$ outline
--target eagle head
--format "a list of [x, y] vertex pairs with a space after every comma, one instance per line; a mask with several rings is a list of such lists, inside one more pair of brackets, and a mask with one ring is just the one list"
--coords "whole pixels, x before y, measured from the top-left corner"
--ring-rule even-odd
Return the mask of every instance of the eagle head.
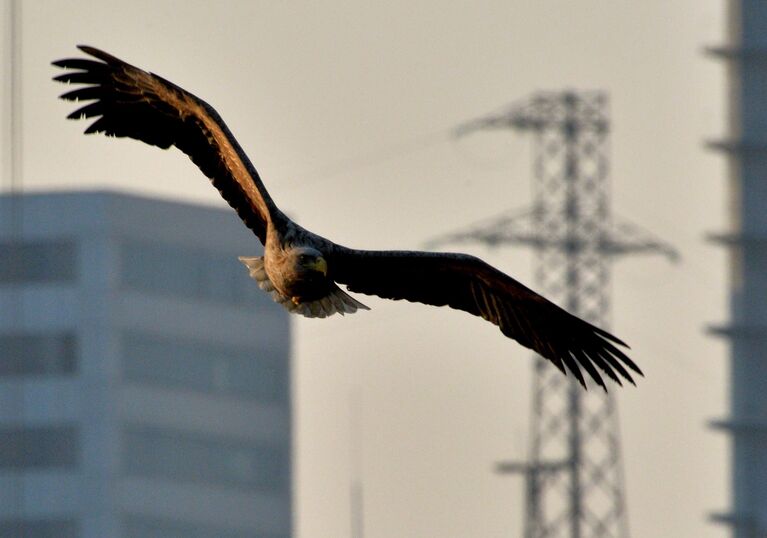
[[305, 273], [321, 273], [323, 277], [327, 277], [328, 268], [327, 263], [321, 252], [314, 248], [310, 247], [297, 247], [292, 250], [292, 254], [294, 266], [298, 272]]

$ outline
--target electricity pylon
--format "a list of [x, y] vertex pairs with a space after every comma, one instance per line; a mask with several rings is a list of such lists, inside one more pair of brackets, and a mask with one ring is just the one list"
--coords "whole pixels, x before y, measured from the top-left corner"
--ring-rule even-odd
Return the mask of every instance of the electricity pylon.
[[[457, 128], [458, 136], [482, 129], [511, 129], [534, 134], [534, 200], [532, 208], [501, 215], [464, 231], [435, 239], [431, 244], [478, 242], [493, 246], [519, 244], [531, 246], [535, 253], [535, 280], [539, 291], [574, 314], [604, 328], [609, 324], [609, 261], [615, 256], [650, 251], [675, 258], [675, 251], [632, 223], [611, 218], [607, 180], [609, 123], [607, 94], [600, 92], [564, 92], [540, 92], [500, 113], [480, 118]], [[613, 395], [591, 383], [588, 391], [584, 391], [571, 375], [567, 377], [539, 356], [534, 364], [529, 462], [500, 462], [497, 472], [522, 473], [526, 486], [525, 538], [627, 538], [628, 529], [616, 405]]]

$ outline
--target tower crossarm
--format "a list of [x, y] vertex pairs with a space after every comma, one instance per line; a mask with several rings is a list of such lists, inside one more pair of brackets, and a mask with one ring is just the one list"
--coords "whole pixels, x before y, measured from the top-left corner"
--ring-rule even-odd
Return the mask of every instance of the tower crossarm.
[[567, 129], [575, 125], [581, 130], [608, 131], [609, 122], [605, 112], [606, 95], [600, 91], [575, 92], [571, 91], [560, 92], [540, 91], [528, 98], [508, 105], [497, 111], [464, 123], [454, 129], [454, 135], [460, 137], [480, 130], [495, 129], [513, 129], [523, 131], [542, 131], [548, 129]]
[[615, 256], [644, 253], [661, 255], [672, 261], [679, 260], [679, 253], [673, 246], [659, 239], [650, 232], [630, 221], [621, 217], [615, 217], [602, 230], [590, 235], [588, 239], [563, 237], [552, 237], [550, 233], [540, 233], [536, 208], [528, 208], [521, 210], [512, 210], [469, 226], [465, 229], [433, 238], [425, 243], [425, 248], [436, 248], [444, 245], [478, 243], [492, 248], [510, 245], [521, 245], [537, 248], [557, 248], [566, 249], [591, 248], [607, 256]]

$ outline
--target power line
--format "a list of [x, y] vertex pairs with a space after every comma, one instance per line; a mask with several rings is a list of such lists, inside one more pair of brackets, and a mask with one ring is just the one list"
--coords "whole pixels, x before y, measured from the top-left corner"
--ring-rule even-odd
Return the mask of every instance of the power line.
[[308, 179], [292, 184], [285, 185], [287, 189], [314, 186], [324, 182], [344, 176], [353, 172], [377, 166], [410, 155], [418, 153], [447, 142], [451, 140], [451, 130], [442, 129], [368, 153], [340, 160], [334, 163], [322, 166], [306, 174]]

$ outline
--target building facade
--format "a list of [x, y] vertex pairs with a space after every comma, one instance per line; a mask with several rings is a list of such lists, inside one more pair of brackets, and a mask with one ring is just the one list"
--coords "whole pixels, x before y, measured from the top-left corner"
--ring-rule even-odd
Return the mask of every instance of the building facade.
[[730, 251], [730, 321], [728, 325], [714, 328], [716, 333], [728, 339], [731, 351], [730, 384], [730, 416], [712, 424], [730, 436], [732, 457], [731, 506], [728, 511], [714, 515], [714, 520], [731, 526], [733, 538], [762, 538], [767, 536], [767, 87], [767, 2], [756, 0], [727, 0], [729, 43], [709, 50], [725, 62], [729, 81], [729, 137], [712, 145], [727, 154], [729, 167], [730, 207], [730, 230], [714, 238]]
[[241, 225], [234, 212], [106, 192], [85, 192], [0, 197], [0, 538], [287, 538], [291, 533], [291, 466], [290, 331], [287, 313], [257, 288], [236, 256], [260, 254], [259, 240]]

